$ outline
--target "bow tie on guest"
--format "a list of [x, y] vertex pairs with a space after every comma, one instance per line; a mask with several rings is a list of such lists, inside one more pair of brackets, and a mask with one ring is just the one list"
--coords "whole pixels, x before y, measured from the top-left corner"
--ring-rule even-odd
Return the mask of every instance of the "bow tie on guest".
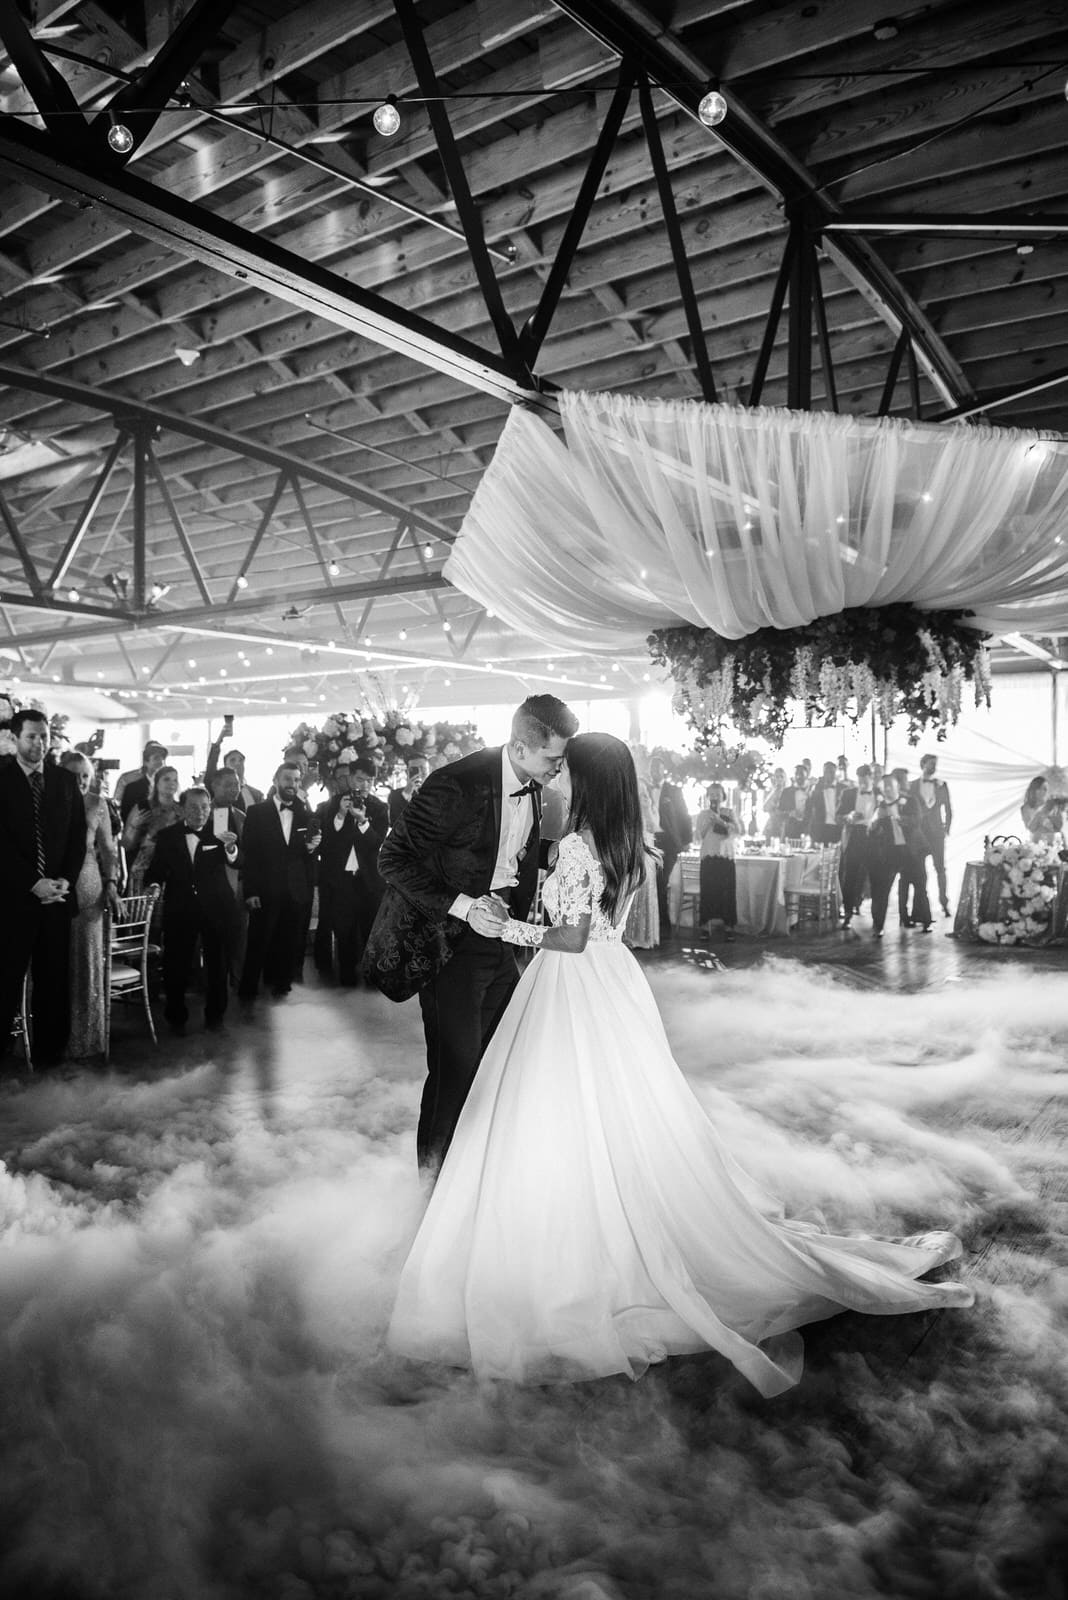
[[201, 829], [192, 825], [185, 824], [185, 829], [186, 833], [199, 837], [201, 832]]
[[280, 811], [293, 811], [293, 802], [279, 801], [278, 803]]
[[518, 798], [527, 795], [532, 795], [539, 790], [541, 786], [530, 779], [525, 785], [510, 793], [510, 798]]

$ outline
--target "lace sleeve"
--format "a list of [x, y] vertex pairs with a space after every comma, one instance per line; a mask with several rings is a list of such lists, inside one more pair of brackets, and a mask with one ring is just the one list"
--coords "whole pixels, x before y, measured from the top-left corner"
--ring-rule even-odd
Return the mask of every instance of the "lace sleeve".
[[511, 918], [505, 925], [501, 934], [502, 942], [516, 945], [529, 946], [540, 946], [546, 930], [543, 926], [519, 921]]
[[577, 925], [582, 917], [593, 914], [595, 894], [599, 896], [600, 888], [595, 882], [594, 872], [595, 862], [580, 834], [569, 834], [561, 841], [555, 871], [557, 903], [555, 921], [557, 925]]

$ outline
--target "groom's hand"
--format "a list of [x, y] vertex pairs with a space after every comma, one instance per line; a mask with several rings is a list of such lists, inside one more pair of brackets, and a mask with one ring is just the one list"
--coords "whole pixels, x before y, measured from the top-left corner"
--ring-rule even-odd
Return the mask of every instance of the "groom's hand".
[[473, 902], [469, 910], [467, 919], [470, 926], [483, 937], [499, 937], [501, 930], [508, 919], [508, 912], [503, 903], [489, 895], [484, 895]]

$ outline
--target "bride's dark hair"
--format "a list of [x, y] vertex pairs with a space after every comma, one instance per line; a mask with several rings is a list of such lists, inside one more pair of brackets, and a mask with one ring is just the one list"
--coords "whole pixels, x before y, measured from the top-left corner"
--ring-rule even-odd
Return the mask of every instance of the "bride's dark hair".
[[612, 921], [627, 895], [642, 882], [646, 854], [637, 776], [631, 751], [621, 740], [603, 732], [577, 735], [568, 742], [566, 757], [571, 783], [570, 831], [589, 830], [604, 873], [605, 883], [600, 902], [602, 911]]

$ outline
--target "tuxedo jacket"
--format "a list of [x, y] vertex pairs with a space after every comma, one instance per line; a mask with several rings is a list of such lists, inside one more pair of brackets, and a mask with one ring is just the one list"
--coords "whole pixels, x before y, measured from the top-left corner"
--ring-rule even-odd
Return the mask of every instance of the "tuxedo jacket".
[[340, 810], [340, 797], [331, 800], [323, 811], [321, 843], [319, 849], [320, 881], [333, 883], [343, 878], [351, 850], [355, 850], [359, 874], [365, 887], [377, 895], [383, 887], [378, 865], [379, 851], [388, 828], [388, 817], [386, 804], [369, 795], [366, 801], [367, 829], [360, 829], [355, 816], [350, 811], [339, 830], [334, 824]]
[[[898, 819], [902, 828], [905, 845], [912, 854], [922, 854], [923, 849], [917, 803], [911, 794], [905, 794], [901, 798], [898, 808]], [[875, 860], [890, 860], [893, 848], [893, 831], [890, 817], [879, 814], [878, 810], [869, 830], [870, 849]]]
[[825, 789], [820, 782], [808, 794], [802, 828], [802, 832], [814, 840], [822, 839], [826, 842], [834, 842], [842, 835], [838, 812], [840, 808], [841, 792], [840, 787], [836, 782], [833, 792], [833, 804], [831, 808], [832, 821], [828, 823], [826, 814]]
[[280, 815], [274, 800], [270, 799], [251, 806], [246, 813], [242, 838], [243, 863], [242, 881], [245, 898], [258, 897], [262, 900], [291, 898], [299, 903], [311, 900], [313, 884], [313, 857], [306, 846], [317, 830], [304, 802], [298, 799], [293, 802], [293, 820], [288, 845], [285, 839]]
[[658, 830], [662, 837], [658, 842], [676, 855], [687, 848], [693, 841], [693, 822], [685, 803], [682, 791], [679, 787], [665, 780], [660, 787], [659, 804]]
[[161, 830], [156, 838], [154, 852], [146, 874], [147, 880], [164, 885], [163, 908], [164, 929], [176, 923], [209, 923], [220, 928], [228, 928], [237, 916], [237, 907], [227, 873], [228, 864], [224, 846], [214, 833], [210, 823], [198, 832], [195, 856], [191, 858], [187, 843], [187, 829], [183, 821]]
[[927, 807], [921, 798], [920, 787], [923, 780], [918, 778], [910, 783], [909, 792], [915, 801], [921, 832], [925, 840], [937, 841], [945, 837], [950, 828], [952, 820], [952, 808], [947, 784], [942, 779], [934, 778], [935, 797], [933, 805]]
[[[29, 781], [14, 755], [0, 760], [0, 838], [3, 842], [4, 919], [21, 914], [40, 875], [38, 870], [32, 796]], [[46, 761], [43, 767], [42, 827], [45, 859], [44, 877], [68, 879], [70, 886], [64, 908], [71, 916], [77, 912], [75, 888], [84, 860], [87, 841], [86, 811], [74, 774]]]
[[[379, 869], [386, 887], [364, 954], [363, 973], [392, 1000], [404, 1000], [415, 994], [446, 965], [468, 925], [448, 913], [459, 892], [476, 898], [489, 892], [497, 859], [502, 815], [502, 751], [500, 747], [479, 751], [430, 774], [386, 837], [379, 854]], [[511, 913], [521, 920], [527, 916], [536, 890], [540, 836], [541, 796], [537, 788], [532, 795], [532, 823], [518, 860], [518, 881], [511, 893]]]

